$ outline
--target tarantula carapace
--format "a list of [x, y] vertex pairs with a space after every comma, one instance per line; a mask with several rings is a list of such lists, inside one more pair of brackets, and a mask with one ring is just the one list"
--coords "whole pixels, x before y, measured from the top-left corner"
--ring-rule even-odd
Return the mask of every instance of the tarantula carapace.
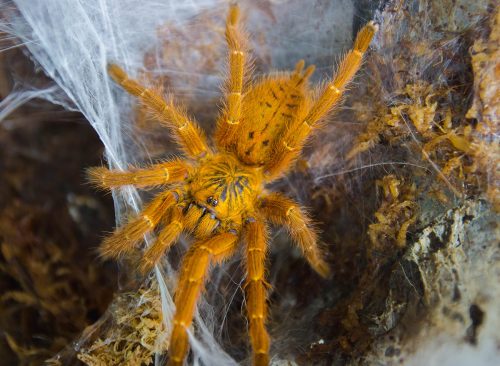
[[362, 63], [362, 58], [377, 28], [373, 22], [367, 24], [357, 35], [353, 49], [346, 54], [335, 77], [324, 87], [318, 98], [314, 98], [306, 82], [315, 69], [312, 65], [304, 70], [304, 61], [299, 61], [294, 72], [269, 75], [250, 82], [245, 38], [238, 25], [239, 8], [235, 5], [230, 7], [225, 33], [229, 51], [229, 70], [225, 92], [225, 103], [218, 119], [212, 147], [208, 142], [201, 129], [169, 99], [164, 99], [159, 91], [141, 86], [116, 65], [110, 65], [109, 74], [124, 89], [138, 98], [173, 135], [186, 157], [130, 171], [111, 171], [105, 168], [94, 168], [89, 171], [90, 180], [107, 189], [127, 185], [145, 188], [162, 185], [163, 190], [145, 206], [141, 212], [102, 243], [101, 252], [105, 257], [117, 258], [133, 249], [147, 232], [159, 229], [156, 241], [145, 250], [140, 268], [144, 273], [151, 269], [183, 232], [192, 234], [194, 241], [183, 260], [175, 300], [176, 309], [169, 347], [169, 365], [182, 365], [188, 349], [187, 328], [191, 325], [195, 306], [211, 263], [217, 263], [231, 257], [242, 245], [246, 266], [246, 301], [254, 365], [268, 365], [270, 341], [266, 328], [268, 286], [265, 279], [269, 223], [285, 227], [294, 241], [301, 249], [307, 261], [322, 276], [328, 276], [329, 269], [317, 244], [317, 237], [310, 219], [297, 203], [281, 194], [267, 191], [266, 185], [283, 175], [299, 155], [309, 135], [320, 126], [319, 122], [331, 112]]

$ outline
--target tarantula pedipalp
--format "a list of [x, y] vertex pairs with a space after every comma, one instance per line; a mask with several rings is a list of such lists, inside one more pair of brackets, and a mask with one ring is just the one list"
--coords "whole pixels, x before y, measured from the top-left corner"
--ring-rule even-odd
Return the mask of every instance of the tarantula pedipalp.
[[192, 234], [196, 240], [184, 257], [175, 298], [176, 310], [169, 347], [169, 365], [182, 365], [188, 350], [187, 328], [191, 325], [195, 306], [210, 264], [219, 262], [233, 255], [238, 249], [240, 242], [244, 245], [247, 275], [245, 288], [250, 337], [253, 350], [253, 364], [259, 366], [268, 365], [270, 340], [265, 326], [267, 313], [266, 299], [268, 286], [265, 280], [265, 264], [268, 245], [267, 230], [268, 223], [284, 226], [313, 269], [325, 278], [330, 272], [317, 243], [317, 237], [311, 221], [299, 205], [283, 195], [266, 191], [266, 185], [279, 178], [299, 155], [309, 135], [320, 126], [318, 122], [330, 113], [339, 100], [346, 86], [352, 79], [362, 63], [362, 58], [377, 28], [373, 22], [369, 23], [358, 33], [352, 50], [346, 54], [335, 77], [328, 83], [318, 98], [314, 100], [306, 82], [315, 68], [311, 66], [304, 70], [304, 60], [298, 63], [293, 73], [270, 75], [247, 85], [243, 82], [248, 77], [247, 53], [243, 36], [238, 25], [239, 9], [236, 5], [230, 7], [226, 27], [226, 38], [229, 49], [229, 72], [224, 107], [218, 119], [213, 148], [209, 145], [201, 129], [171, 102], [164, 99], [159, 92], [142, 86], [116, 65], [110, 65], [109, 73], [118, 84], [141, 101], [172, 134], [187, 158], [153, 165], [146, 168], [127, 171], [111, 171], [105, 168], [92, 168], [89, 172], [90, 180], [97, 185], [108, 189], [126, 185], [141, 187], [165, 186], [166, 188], [148, 203], [138, 216], [117, 230], [101, 244], [101, 253], [106, 257], [116, 258], [133, 250], [145, 234], [160, 227], [157, 239], [144, 253], [140, 268], [144, 273], [151, 269], [183, 232]]

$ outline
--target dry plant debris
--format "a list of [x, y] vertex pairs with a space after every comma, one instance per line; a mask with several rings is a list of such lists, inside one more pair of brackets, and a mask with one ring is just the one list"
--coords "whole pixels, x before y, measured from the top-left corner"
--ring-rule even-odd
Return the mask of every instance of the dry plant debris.
[[[82, 330], [97, 320], [105, 311], [110, 300], [115, 281], [110, 267], [98, 262], [90, 247], [98, 242], [98, 235], [88, 228], [105, 227], [110, 210], [105, 210], [103, 204], [89, 196], [90, 188], [80, 184], [80, 170], [90, 161], [95, 163], [99, 155], [98, 140], [89, 127], [82, 122], [60, 121], [41, 122], [30, 119], [29, 107], [12, 117], [9, 123], [10, 129], [0, 125], [0, 167], [2, 182], [0, 190], [0, 326], [2, 330], [0, 345], [1, 364], [39, 365], [71, 343]], [[61, 150], [69, 152], [61, 156]]]
[[148, 283], [137, 291], [121, 293], [117, 296], [108, 310], [110, 319], [103, 332], [89, 345], [84, 346], [78, 353], [78, 359], [90, 366], [115, 366], [122, 365], [131, 366], [152, 364], [155, 353], [161, 353], [166, 350], [167, 342], [161, 308], [161, 303], [157, 289], [153, 282], [150, 287]]
[[[420, 162], [436, 172], [436, 177], [457, 197], [471, 196], [484, 191], [492, 204], [498, 208], [500, 159], [498, 125], [500, 93], [495, 85], [500, 75], [498, 65], [499, 10], [496, 6], [487, 25], [477, 24], [478, 29], [469, 29], [458, 37], [453, 33], [448, 37], [445, 32], [437, 40], [430, 36], [426, 39], [415, 36], [417, 27], [425, 26], [426, 16], [407, 22], [410, 30], [399, 40], [402, 46], [401, 51], [395, 51], [393, 71], [397, 73], [388, 87], [381, 79], [384, 68], [389, 68], [383, 56], [375, 57], [370, 66], [375, 76], [370, 94], [390, 95], [390, 100], [380, 99], [371, 112], [367, 112], [366, 104], [359, 102], [354, 104], [359, 121], [366, 120], [365, 131], [358, 135], [353, 146], [345, 157], [353, 163], [355, 157], [372, 149], [378, 145], [405, 146], [411, 149], [415, 156], [421, 156]], [[471, 56], [465, 55], [464, 45], [459, 44], [468, 42], [467, 37], [478, 37], [471, 48]], [[469, 110], [464, 102], [469, 94], [475, 96]], [[397, 35], [391, 34], [388, 27], [383, 37], [384, 42]], [[470, 86], [474, 76], [474, 88]], [[409, 54], [416, 59], [408, 60]]]
[[406, 185], [400, 180], [393, 175], [388, 175], [375, 182], [382, 192], [382, 201], [378, 209], [375, 213], [376, 222], [369, 225], [368, 232], [371, 244], [369, 248], [370, 256], [378, 252], [394, 251], [405, 247], [407, 234], [409, 227], [415, 223], [417, 216], [416, 190], [415, 185]]

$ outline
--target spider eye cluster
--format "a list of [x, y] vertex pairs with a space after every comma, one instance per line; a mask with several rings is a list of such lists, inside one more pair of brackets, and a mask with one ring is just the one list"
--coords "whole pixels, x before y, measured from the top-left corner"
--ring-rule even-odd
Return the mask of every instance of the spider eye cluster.
[[216, 207], [218, 204], [218, 199], [215, 198], [211, 196], [207, 198], [206, 202], [214, 207]]

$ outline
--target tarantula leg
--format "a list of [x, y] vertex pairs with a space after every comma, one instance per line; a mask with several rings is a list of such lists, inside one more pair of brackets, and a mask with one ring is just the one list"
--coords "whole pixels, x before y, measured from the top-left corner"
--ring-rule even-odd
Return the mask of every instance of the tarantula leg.
[[362, 63], [362, 58], [378, 28], [374, 22], [369, 22], [358, 34], [354, 43], [353, 49], [348, 52], [342, 61], [335, 76], [332, 81], [328, 83], [319, 98], [313, 105], [304, 120], [299, 120], [289, 126], [283, 138], [274, 151], [273, 156], [270, 160], [265, 169], [270, 179], [277, 177], [287, 169], [290, 165], [299, 155], [305, 142], [311, 131], [319, 127], [318, 122], [327, 115], [338, 103], [345, 89], [359, 69]]
[[165, 100], [159, 93], [144, 87], [134, 80], [130, 79], [123, 69], [113, 63], [108, 66], [108, 72], [113, 79], [129, 93], [139, 98], [142, 103], [154, 113], [161, 123], [167, 127], [171, 131], [180, 147], [191, 157], [198, 157], [208, 152], [209, 150], [204, 134], [198, 125], [187, 117], [185, 113], [175, 106], [173, 102]]
[[273, 193], [263, 198], [260, 204], [260, 210], [269, 221], [276, 225], [281, 225], [285, 226], [293, 240], [301, 249], [305, 258], [314, 270], [320, 275], [325, 278], [329, 276], [330, 270], [318, 245], [317, 235], [309, 218], [297, 204], [292, 200], [278, 193]]
[[170, 207], [177, 203], [178, 195], [170, 190], [160, 194], [147, 204], [143, 210], [133, 219], [104, 240], [100, 248], [100, 252], [103, 257], [110, 258], [117, 258], [133, 249], [134, 245], [141, 240], [144, 234], [154, 229]]
[[187, 175], [189, 167], [184, 161], [178, 160], [156, 164], [144, 169], [135, 169], [128, 171], [110, 170], [104, 167], [94, 167], [87, 170], [88, 180], [94, 185], [100, 188], [107, 189], [115, 188], [126, 185], [132, 185], [136, 187], [145, 188], [153, 187], [183, 181]]
[[267, 236], [265, 224], [260, 221], [247, 222], [245, 229], [246, 254], [246, 267], [247, 275], [245, 287], [246, 293], [246, 299], [250, 336], [253, 352], [253, 366], [267, 366], [269, 363], [269, 357], [270, 339], [265, 326], [267, 315], [267, 291], [266, 287], [269, 287], [265, 280], [265, 265], [267, 246]]
[[243, 85], [244, 79], [246, 58], [245, 39], [238, 27], [238, 22], [240, 13], [238, 5], [232, 5], [227, 16], [225, 36], [229, 51], [228, 59], [229, 67], [229, 73], [226, 87], [227, 89], [226, 96], [225, 107], [218, 121], [215, 136], [218, 147], [226, 147], [233, 143], [240, 123], [241, 116]]
[[312, 65], [308, 66], [305, 71], [303, 69], [305, 65], [305, 62], [302, 58], [296, 65], [294, 72], [291, 76], [291, 81], [294, 86], [299, 86], [305, 82], [314, 72], [316, 66]]
[[184, 229], [184, 224], [182, 214], [179, 207], [174, 207], [171, 211], [168, 223], [160, 232], [156, 240], [152, 245], [148, 247], [144, 254], [139, 268], [140, 272], [144, 274], [151, 270], [159, 261], [161, 258], [177, 239]]
[[175, 297], [176, 312], [174, 316], [173, 323], [174, 324], [169, 344], [169, 357], [168, 366], [181, 366], [188, 350], [188, 339], [187, 330], [191, 324], [196, 304], [211, 262], [220, 262], [230, 257], [235, 252], [237, 241], [237, 236], [231, 233], [222, 233], [207, 239], [195, 243], [188, 251], [183, 261], [179, 282]]

